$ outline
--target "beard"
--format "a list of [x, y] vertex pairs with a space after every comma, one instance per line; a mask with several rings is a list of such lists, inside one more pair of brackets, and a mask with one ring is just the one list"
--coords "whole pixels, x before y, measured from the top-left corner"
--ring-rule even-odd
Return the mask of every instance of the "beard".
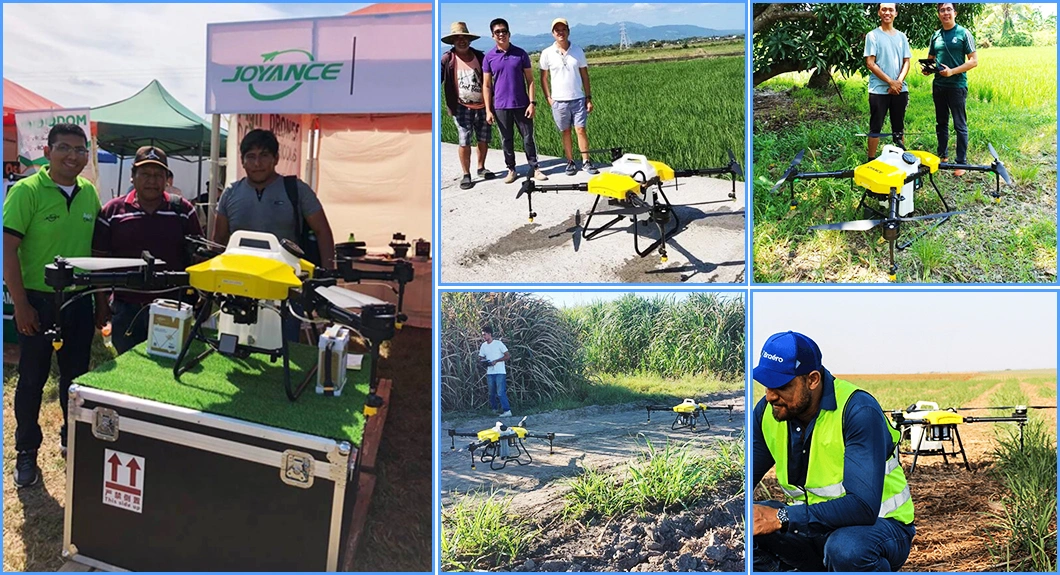
[[812, 401], [811, 393], [808, 386], [803, 382], [796, 382], [796, 393], [790, 402], [778, 402], [771, 405], [774, 419], [778, 421], [787, 421], [793, 418], [797, 418], [804, 414], [808, 411]]

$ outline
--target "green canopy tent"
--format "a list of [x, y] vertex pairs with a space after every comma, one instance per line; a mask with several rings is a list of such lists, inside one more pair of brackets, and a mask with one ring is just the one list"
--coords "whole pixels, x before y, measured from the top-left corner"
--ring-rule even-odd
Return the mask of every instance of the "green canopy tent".
[[[97, 143], [99, 147], [120, 157], [123, 166], [124, 156], [133, 156], [139, 147], [149, 145], [158, 147], [169, 155], [190, 161], [198, 157], [199, 169], [199, 193], [201, 193], [201, 183], [203, 154], [210, 146], [211, 125], [177, 100], [156, 80], [154, 80], [136, 94], [124, 100], [92, 109], [91, 120], [96, 126]], [[223, 151], [227, 133], [222, 128], [220, 135]]]

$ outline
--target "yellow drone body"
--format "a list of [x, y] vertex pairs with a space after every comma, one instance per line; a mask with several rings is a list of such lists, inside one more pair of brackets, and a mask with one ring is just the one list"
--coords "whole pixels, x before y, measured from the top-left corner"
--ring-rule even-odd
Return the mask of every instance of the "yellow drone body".
[[959, 414], [949, 411], [940, 410], [938, 411], [932, 411], [924, 415], [923, 418], [931, 425], [940, 425], [959, 424], [964, 422], [964, 418]]
[[[492, 428], [478, 432], [477, 436], [480, 441], [498, 442], [501, 438], [501, 432], [496, 428]], [[526, 428], [513, 426], [508, 428], [511, 431], [520, 439], [524, 439], [527, 433]]]
[[[882, 154], [881, 156], [857, 167], [854, 170], [854, 183], [874, 193], [881, 195], [888, 195], [892, 189], [900, 192], [905, 185], [905, 179], [910, 173], [888, 161]], [[937, 172], [940, 158], [928, 152], [915, 150], [905, 151], [918, 159], [920, 164], [928, 167], [931, 173]]]
[[662, 181], [669, 181], [675, 179], [675, 171], [669, 166], [661, 162], [649, 160], [648, 162], [655, 170], [661, 182]]
[[627, 175], [612, 173], [602, 173], [591, 178], [588, 183], [588, 191], [593, 194], [625, 201], [630, 193], [636, 194], [640, 192], [641, 187], [639, 182], [633, 178]]
[[287, 298], [289, 289], [300, 287], [302, 283], [288, 264], [268, 258], [243, 254], [224, 254], [188, 268], [190, 286], [204, 291], [264, 300], [282, 300]]
[[673, 411], [677, 413], [692, 413], [699, 409], [705, 409], [707, 404], [697, 403], [691, 399], [685, 399], [682, 403], [673, 407]]

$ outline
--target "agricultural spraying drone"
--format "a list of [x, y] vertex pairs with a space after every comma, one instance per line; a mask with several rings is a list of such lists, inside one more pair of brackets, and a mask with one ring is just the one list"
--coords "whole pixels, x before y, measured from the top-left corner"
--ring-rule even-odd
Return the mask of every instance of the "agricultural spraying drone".
[[[732, 188], [728, 198], [736, 200], [736, 177], [743, 177], [743, 172], [732, 151], [728, 150], [729, 162], [725, 167], [676, 170], [663, 163], [649, 160], [643, 155], [623, 154], [621, 148], [610, 148], [612, 166], [609, 172], [599, 174], [582, 183], [543, 185], [536, 184], [528, 175], [517, 194], [517, 199], [526, 194], [531, 223], [537, 215], [532, 206], [533, 193], [574, 191], [588, 192], [596, 197], [583, 226], [580, 211], [576, 212], [575, 224], [584, 239], [588, 241], [628, 217], [632, 223], [634, 250], [641, 258], [658, 248], [662, 262], [668, 261], [665, 244], [680, 229], [680, 221], [664, 191], [664, 187], [678, 188], [677, 178], [731, 174]], [[639, 226], [653, 224], [659, 232], [659, 238], [642, 250], [639, 246]], [[593, 215], [614, 216], [610, 221], [595, 229], [589, 229]], [[601, 198], [606, 198], [611, 209], [599, 209]]]
[[[267, 233], [240, 231], [233, 233], [226, 247], [197, 237], [186, 238], [204, 261], [177, 272], [155, 269], [165, 263], [144, 252], [141, 258], [58, 257], [45, 267], [45, 282], [55, 290], [56, 319], [61, 308], [76, 299], [97, 292], [124, 291], [147, 293], [183, 292], [197, 296], [198, 310], [173, 368], [175, 379], [215, 351], [224, 355], [242, 359], [253, 353], [268, 355], [271, 361], [283, 357], [285, 391], [290, 401], [295, 401], [317, 371], [315, 365], [297, 389], [291, 386], [288, 344], [281, 331], [282, 317], [290, 316], [313, 324], [333, 322], [347, 326], [362, 336], [371, 352], [370, 390], [364, 412], [370, 416], [383, 402], [375, 395], [380, 344], [392, 338], [403, 317], [400, 296], [398, 306], [336, 286], [337, 281], [358, 282], [369, 280], [398, 282], [400, 295], [414, 276], [412, 265], [407, 260], [368, 258], [361, 247], [344, 245], [334, 270], [316, 267], [307, 261], [296, 244]], [[47, 329], [56, 350], [62, 346], [62, 333], [58, 323]], [[218, 317], [216, 335], [207, 335], [202, 327], [215, 313]], [[203, 342], [207, 349], [191, 360], [187, 357], [193, 341]], [[90, 286], [64, 302], [64, 290], [72, 286]], [[387, 267], [384, 271], [357, 269], [355, 263]], [[300, 302], [304, 316], [296, 314], [290, 302]], [[359, 314], [343, 308], [360, 308]]]
[[671, 429], [675, 431], [688, 428], [693, 434], [696, 430], [698, 420], [702, 418], [709, 431], [710, 424], [706, 416], [706, 410], [728, 410], [728, 419], [731, 423], [734, 405], [716, 406], [711, 406], [701, 402], [697, 402], [693, 399], [685, 399], [679, 404], [670, 406], [656, 404], [644, 406], [650, 423], [652, 411], [665, 411], [675, 413], [675, 418], [671, 425]]
[[[1027, 413], [1028, 409], [1055, 409], [1057, 406], [1029, 406], [1025, 405], [939, 409], [937, 402], [919, 401], [902, 410], [892, 410], [888, 412], [899, 432], [901, 442], [907, 442], [907, 447], [903, 449], [900, 442], [899, 454], [913, 456], [912, 464], [909, 471], [912, 475], [919, 456], [941, 456], [948, 465], [948, 457], [961, 456], [967, 470], [971, 471], [960, 435], [958, 426], [964, 424], [991, 422], [1011, 422], [1019, 425], [1020, 448], [1023, 449], [1023, 430], [1028, 420]], [[981, 417], [960, 415], [957, 411], [970, 411], [973, 410], [1012, 410], [1010, 415]]]
[[[895, 281], [897, 273], [894, 254], [902, 223], [923, 220], [939, 220], [912, 239], [897, 245], [899, 252], [929, 232], [945, 223], [953, 216], [964, 212], [952, 211], [934, 181], [933, 174], [939, 170], [964, 170], [995, 173], [995, 191], [990, 194], [1000, 203], [1000, 181], [1012, 186], [1012, 180], [992, 145], [988, 143], [988, 149], [994, 160], [990, 165], [978, 165], [941, 162], [938, 157], [928, 152], [916, 150], [905, 150], [897, 146], [885, 145], [880, 156], [851, 170], [823, 172], [799, 172], [798, 167], [802, 161], [805, 150], [799, 152], [781, 177], [770, 190], [774, 194], [787, 182], [791, 191], [790, 210], [797, 208], [794, 185], [796, 179], [853, 178], [854, 184], [864, 188], [857, 208], [870, 214], [873, 218], [813, 226], [809, 230], [868, 231], [882, 225], [882, 238], [889, 242], [890, 254], [889, 280]], [[942, 213], [914, 216], [914, 193], [922, 188], [925, 175], [944, 206]]]
[[471, 456], [471, 468], [475, 469], [475, 452], [481, 449], [480, 462], [489, 464], [492, 470], [502, 470], [510, 461], [522, 466], [534, 462], [523, 441], [526, 438], [537, 438], [549, 440], [550, 456], [553, 452], [553, 440], [557, 437], [574, 437], [570, 434], [549, 432], [545, 433], [532, 433], [523, 426], [528, 417], [523, 417], [516, 426], [508, 426], [499, 421], [491, 428], [476, 432], [448, 429], [447, 433], [451, 439], [451, 450], [455, 450], [455, 437], [467, 437], [476, 438], [466, 447]]

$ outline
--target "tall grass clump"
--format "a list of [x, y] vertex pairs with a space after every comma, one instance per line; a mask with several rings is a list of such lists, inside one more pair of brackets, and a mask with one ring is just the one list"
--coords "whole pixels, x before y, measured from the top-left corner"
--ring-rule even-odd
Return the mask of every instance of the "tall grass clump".
[[513, 561], [525, 550], [537, 532], [527, 524], [509, 513], [510, 500], [503, 500], [490, 493], [488, 498], [465, 497], [453, 506], [442, 510], [442, 571], [469, 571], [507, 564]]
[[692, 449], [692, 442], [677, 444], [668, 442], [662, 449], [657, 448], [647, 440], [644, 449], [627, 467], [628, 477], [625, 481], [589, 468], [571, 481], [564, 511], [565, 517], [577, 519], [609, 518], [632, 510], [645, 511], [667, 510], [691, 506], [713, 488], [723, 482], [741, 483], [744, 465], [743, 441], [719, 441], [713, 447], [711, 453], [704, 454]]
[[679, 302], [672, 296], [658, 296], [649, 299], [631, 294], [611, 302], [599, 302], [566, 310], [566, 315], [582, 343], [581, 357], [588, 371], [602, 373], [641, 373], [673, 378], [693, 374], [708, 374], [724, 379], [742, 379], [743, 367], [745, 314], [743, 300], [711, 293], [694, 293]]
[[1057, 452], [1055, 443], [1040, 420], [1031, 420], [1025, 428], [1024, 443], [1021, 449], [1018, 431], [1011, 430], [1001, 435], [994, 454], [998, 462], [993, 471], [1006, 489], [1000, 500], [1004, 510], [991, 514], [995, 526], [1011, 533], [1007, 540], [997, 541], [989, 549], [1001, 570], [1013, 571], [1056, 572], [1057, 562]]
[[522, 405], [546, 402], [570, 393], [582, 383], [583, 371], [579, 360], [578, 343], [566, 320], [552, 303], [532, 294], [508, 292], [445, 292], [441, 299], [441, 356], [442, 408], [456, 410], [475, 410], [487, 403], [485, 370], [480, 367], [478, 352], [482, 342], [481, 328], [489, 324], [493, 329], [495, 338], [503, 342], [511, 354], [511, 361], [507, 362], [507, 398]]

